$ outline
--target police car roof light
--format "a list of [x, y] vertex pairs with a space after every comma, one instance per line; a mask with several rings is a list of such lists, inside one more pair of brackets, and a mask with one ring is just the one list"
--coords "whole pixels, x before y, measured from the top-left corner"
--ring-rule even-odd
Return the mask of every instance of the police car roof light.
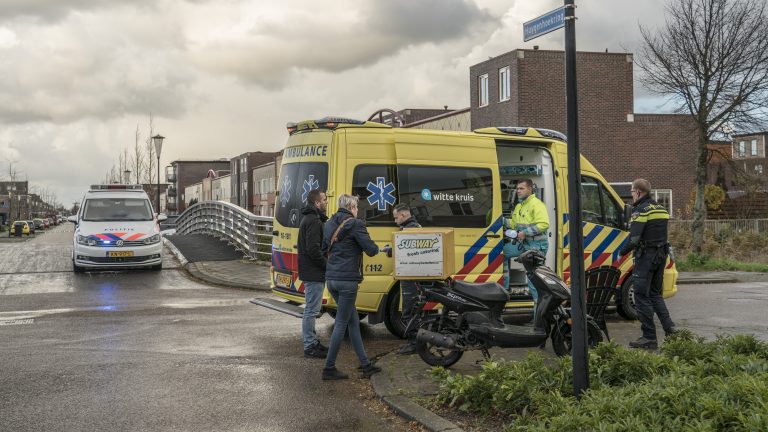
[[122, 184], [99, 184], [97, 185], [91, 185], [90, 191], [104, 191], [108, 190], [115, 191], [113, 190], [136, 191], [143, 191], [143, 186], [138, 184], [134, 185]]

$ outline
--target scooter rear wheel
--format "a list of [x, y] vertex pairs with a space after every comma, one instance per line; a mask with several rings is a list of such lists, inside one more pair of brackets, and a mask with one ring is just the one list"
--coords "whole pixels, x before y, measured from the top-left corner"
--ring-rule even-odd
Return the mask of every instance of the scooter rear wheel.
[[[572, 338], [572, 328], [567, 322], [560, 322], [554, 327], [551, 334], [552, 343], [554, 352], [560, 357], [570, 355], [572, 350], [573, 343]], [[587, 319], [587, 343], [589, 347], [594, 347], [603, 341], [603, 333], [599, 326], [591, 319]]]
[[[459, 361], [463, 355], [463, 351], [459, 349], [451, 349], [439, 347], [429, 343], [416, 341], [416, 351], [424, 362], [432, 366], [449, 367]], [[437, 316], [428, 318], [421, 324], [420, 328], [439, 333], [446, 334], [457, 334], [458, 331], [453, 320], [445, 317], [441, 326], [439, 315]]]

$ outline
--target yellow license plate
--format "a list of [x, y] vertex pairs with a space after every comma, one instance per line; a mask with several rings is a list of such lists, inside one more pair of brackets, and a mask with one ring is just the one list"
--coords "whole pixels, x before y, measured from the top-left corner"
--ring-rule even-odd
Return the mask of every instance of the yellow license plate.
[[109, 251], [108, 253], [108, 257], [130, 257], [134, 256], [134, 255], [133, 251]]
[[290, 275], [283, 274], [281, 273], [277, 273], [276, 276], [276, 285], [279, 287], [286, 288], [290, 288], [291, 286], [292, 279]]

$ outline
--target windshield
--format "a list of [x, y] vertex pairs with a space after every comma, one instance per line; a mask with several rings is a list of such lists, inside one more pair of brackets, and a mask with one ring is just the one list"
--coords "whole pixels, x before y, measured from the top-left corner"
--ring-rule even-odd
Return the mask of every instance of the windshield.
[[299, 163], [289, 163], [282, 166], [275, 214], [277, 221], [285, 227], [298, 227], [301, 218], [300, 209], [307, 204], [307, 196], [310, 190], [316, 189], [327, 190], [328, 164], [320, 162], [301, 162]]
[[149, 201], [145, 198], [95, 198], [86, 200], [83, 213], [83, 220], [88, 221], [149, 221], [153, 220], [152, 212]]

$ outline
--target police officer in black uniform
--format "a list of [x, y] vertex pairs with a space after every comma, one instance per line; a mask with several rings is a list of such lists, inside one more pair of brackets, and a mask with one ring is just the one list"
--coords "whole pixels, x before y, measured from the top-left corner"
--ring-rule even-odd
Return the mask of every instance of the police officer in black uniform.
[[634, 199], [629, 238], [619, 253], [623, 256], [634, 251], [634, 283], [635, 305], [641, 325], [642, 336], [628, 345], [633, 348], [657, 349], [658, 345], [654, 320], [654, 312], [658, 317], [667, 336], [677, 331], [662, 296], [663, 275], [669, 253], [668, 232], [669, 212], [650, 197], [651, 185], [646, 179], [637, 179], [632, 184], [631, 192]]
[[[403, 304], [402, 311], [402, 321], [407, 324], [411, 320], [414, 304], [418, 298], [418, 286], [415, 281], [401, 280], [400, 283]], [[396, 223], [400, 226], [401, 230], [407, 228], [421, 228], [421, 226], [412, 214], [409, 206], [404, 203], [399, 203], [393, 209], [393, 217]], [[403, 336], [409, 341], [399, 349], [398, 353], [402, 355], [408, 355], [416, 353], [416, 346], [415, 335], [419, 325], [413, 325], [409, 333]]]

